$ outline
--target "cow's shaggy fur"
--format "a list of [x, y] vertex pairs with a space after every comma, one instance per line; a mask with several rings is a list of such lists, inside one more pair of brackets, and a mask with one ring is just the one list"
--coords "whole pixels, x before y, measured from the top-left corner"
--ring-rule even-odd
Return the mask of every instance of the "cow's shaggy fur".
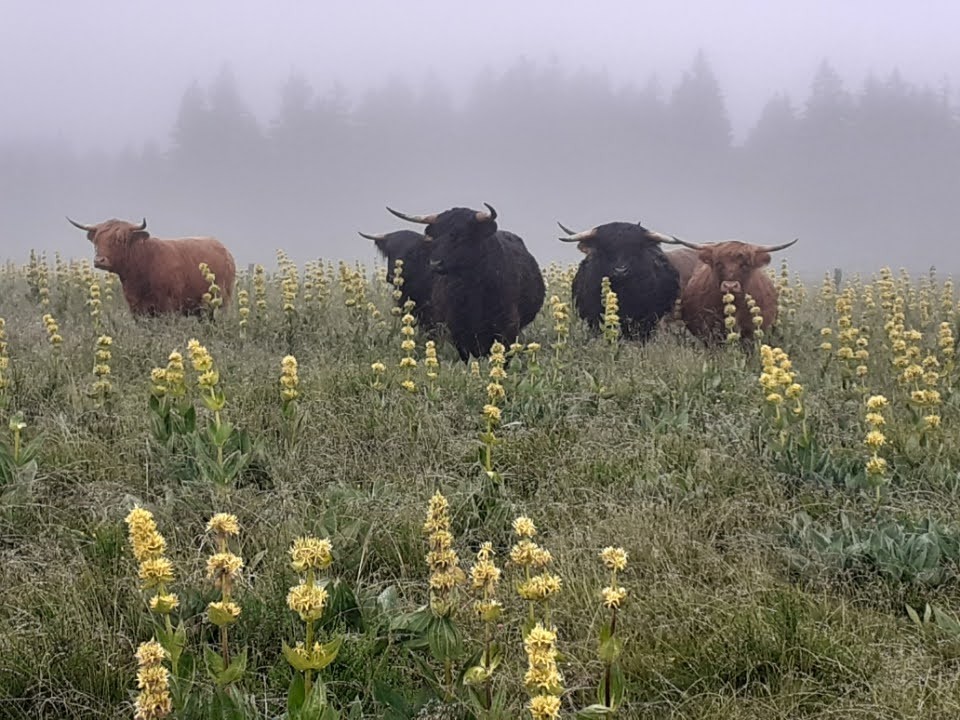
[[429, 267], [431, 249], [423, 234], [408, 230], [402, 230], [378, 235], [362, 235], [373, 240], [379, 252], [386, 259], [388, 280], [393, 284], [396, 261], [402, 259], [402, 283], [399, 289], [401, 294], [396, 303], [402, 308], [410, 299], [415, 303], [413, 313], [421, 329], [432, 330], [434, 323], [431, 310], [431, 297], [434, 278]]
[[435, 275], [432, 292], [432, 306], [435, 319], [441, 322], [463, 361], [488, 355], [495, 340], [507, 345], [516, 341], [522, 328], [531, 322], [541, 310], [545, 296], [545, 285], [540, 268], [520, 237], [512, 233], [499, 230], [494, 217], [466, 208], [454, 208], [438, 214], [427, 226], [425, 233], [432, 247], [431, 268]]
[[601, 289], [602, 277], [609, 277], [611, 290], [617, 294], [621, 330], [624, 338], [643, 341], [650, 337], [660, 319], [672, 312], [679, 293], [678, 273], [661, 248], [660, 243], [662, 237], [635, 223], [613, 222], [596, 227], [577, 242], [584, 255], [573, 280], [573, 299], [579, 315], [594, 331], [598, 330], [604, 310]]
[[88, 228], [87, 237], [95, 246], [95, 267], [118, 275], [126, 301], [133, 314], [151, 316], [169, 313], [198, 314], [203, 310], [203, 295], [209, 291], [209, 284], [198, 267], [205, 262], [214, 273], [225, 307], [231, 298], [235, 280], [235, 260], [223, 244], [213, 237], [192, 237], [168, 240], [155, 238], [143, 227], [114, 218]]
[[728, 293], [733, 294], [739, 332], [742, 339], [753, 339], [755, 328], [745, 297], [748, 293], [759, 307], [763, 321], [761, 327], [765, 332], [776, 322], [778, 311], [778, 293], [774, 284], [763, 268], [771, 262], [771, 253], [764, 247], [736, 241], [727, 241], [698, 247], [698, 255], [701, 262], [683, 290], [681, 298], [681, 313], [684, 323], [692, 334], [710, 344], [723, 340], [726, 336], [723, 311], [724, 307], [723, 296]]

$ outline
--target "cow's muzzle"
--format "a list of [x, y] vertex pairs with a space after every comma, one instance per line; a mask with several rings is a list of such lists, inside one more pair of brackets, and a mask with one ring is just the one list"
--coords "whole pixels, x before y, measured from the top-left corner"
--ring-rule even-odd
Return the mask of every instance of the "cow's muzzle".
[[617, 277], [627, 277], [630, 273], [630, 268], [627, 266], [615, 266], [613, 269], [613, 275]]
[[741, 293], [741, 285], [739, 281], [722, 281], [720, 285], [721, 291], [725, 293], [737, 294]]
[[105, 271], [110, 270], [110, 265], [109, 261], [106, 257], [97, 255], [99, 256], [95, 256], [93, 264], [96, 269], [105, 270]]

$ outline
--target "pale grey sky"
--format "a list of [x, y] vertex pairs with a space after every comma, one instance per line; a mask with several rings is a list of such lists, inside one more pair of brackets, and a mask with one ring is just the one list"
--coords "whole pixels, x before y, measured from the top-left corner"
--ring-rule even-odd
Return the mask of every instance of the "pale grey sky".
[[605, 68], [614, 83], [643, 82], [655, 71], [667, 89], [672, 87], [699, 48], [704, 50], [722, 86], [738, 136], [755, 121], [760, 108], [774, 92], [784, 90], [799, 104], [821, 59], [828, 57], [854, 90], [870, 71], [884, 76], [896, 67], [913, 83], [949, 88], [955, 101], [960, 80], [960, 44], [956, 40], [960, 3], [947, 0], [680, 0], [662, 3], [627, 1], [488, 0], [474, 4], [435, 0], [361, 0], [345, 3], [292, 0], [167, 0], [161, 3], [132, 0], [0, 0], [0, 139], [62, 139], [84, 149], [167, 141], [181, 93], [192, 79], [208, 83], [226, 61], [233, 66], [242, 94], [264, 120], [276, 109], [278, 88], [291, 69], [301, 69], [319, 91], [338, 80], [355, 93], [400, 73], [417, 83], [431, 71], [453, 89], [468, 86], [485, 66], [501, 69], [522, 54], [543, 62], [555, 56], [565, 67]]

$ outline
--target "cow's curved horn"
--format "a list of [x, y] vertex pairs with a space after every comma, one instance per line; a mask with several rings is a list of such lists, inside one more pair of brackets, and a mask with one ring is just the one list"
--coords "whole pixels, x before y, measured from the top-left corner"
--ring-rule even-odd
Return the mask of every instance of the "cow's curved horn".
[[134, 228], [139, 231], [145, 230], [147, 222], [145, 217], [144, 217], [139, 227]]
[[679, 240], [674, 237], [665, 235], [647, 228], [643, 228], [646, 232], [649, 238], [659, 243], [666, 244], [682, 244]]
[[495, 208], [488, 203], [484, 202], [483, 204], [488, 208], [488, 212], [480, 211], [476, 212], [476, 221], [481, 222], [492, 221], [496, 219], [497, 215]]
[[95, 230], [95, 226], [89, 225], [85, 225], [72, 220], [69, 216], [65, 216], [68, 221], [75, 227], [82, 230], [87, 231], [91, 231]]
[[571, 235], [575, 234], [575, 232], [558, 221], [557, 222], [558, 226], [560, 227], [562, 231], [566, 233], [567, 235]]
[[798, 242], [799, 238], [795, 238], [795, 239], [786, 243], [778, 245], [768, 246], [758, 246], [759, 250], [767, 252], [773, 252], [785, 249], [793, 245]]
[[591, 229], [570, 235], [569, 237], [563, 238], [559, 238], [560, 241], [567, 242], [578, 242], [592, 239], [596, 234], [596, 228], [591, 228]]
[[678, 244], [697, 250], [701, 250], [704, 246], [699, 244], [693, 243], [686, 241], [680, 239], [675, 236], [671, 236], [675, 242], [674, 244]]
[[369, 234], [359, 231], [358, 230], [358, 234], [362, 237], [367, 239], [376, 241], [385, 239], [385, 233], [377, 234]]
[[436, 219], [438, 214], [426, 215], [408, 215], [393, 209], [388, 206], [385, 208], [392, 214], [401, 219], [420, 224], [432, 224]]

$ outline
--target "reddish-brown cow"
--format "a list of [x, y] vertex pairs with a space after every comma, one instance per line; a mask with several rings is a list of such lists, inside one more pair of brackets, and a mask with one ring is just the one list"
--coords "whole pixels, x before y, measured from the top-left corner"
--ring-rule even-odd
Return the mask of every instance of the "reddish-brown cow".
[[733, 294], [739, 331], [742, 338], [752, 338], [755, 330], [744, 296], [749, 294], [760, 308], [763, 321], [761, 328], [765, 331], [776, 321], [778, 310], [778, 292], [772, 281], [762, 268], [771, 262], [771, 253], [792, 246], [797, 240], [774, 246], [763, 246], [734, 241], [705, 245], [690, 243], [675, 238], [682, 244], [697, 251], [700, 263], [683, 289], [681, 297], [681, 314], [684, 322], [690, 332], [708, 343], [722, 340], [726, 335], [723, 318], [724, 294]]
[[151, 237], [144, 220], [138, 225], [115, 219], [108, 220], [96, 225], [85, 225], [68, 218], [69, 223], [86, 232], [95, 250], [94, 267], [119, 275], [124, 296], [132, 313], [136, 315], [156, 315], [168, 313], [197, 314], [203, 310], [203, 295], [209, 291], [209, 285], [199, 267], [201, 263], [206, 263], [214, 274], [225, 306], [230, 300], [235, 278], [235, 261], [230, 252], [213, 237], [190, 237], [172, 240], [164, 240]]

